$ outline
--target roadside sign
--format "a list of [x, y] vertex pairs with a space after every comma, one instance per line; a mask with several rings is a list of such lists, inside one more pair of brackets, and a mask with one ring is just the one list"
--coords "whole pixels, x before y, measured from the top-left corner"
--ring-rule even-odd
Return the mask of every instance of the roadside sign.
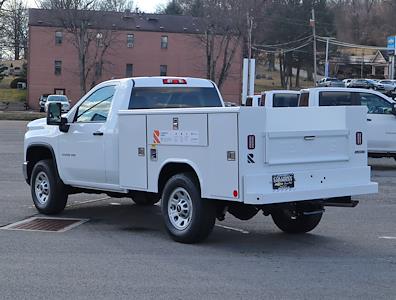
[[395, 49], [396, 43], [396, 37], [394, 36], [389, 36], [387, 39], [387, 43], [388, 53], [391, 55], [395, 55], [396, 51], [396, 47]]

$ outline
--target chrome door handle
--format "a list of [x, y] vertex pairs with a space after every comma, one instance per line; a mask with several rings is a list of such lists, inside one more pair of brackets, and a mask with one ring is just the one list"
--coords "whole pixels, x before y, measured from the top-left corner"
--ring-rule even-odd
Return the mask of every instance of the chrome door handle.
[[103, 132], [99, 131], [97, 131], [92, 133], [94, 134], [92, 135], [97, 136], [103, 136]]

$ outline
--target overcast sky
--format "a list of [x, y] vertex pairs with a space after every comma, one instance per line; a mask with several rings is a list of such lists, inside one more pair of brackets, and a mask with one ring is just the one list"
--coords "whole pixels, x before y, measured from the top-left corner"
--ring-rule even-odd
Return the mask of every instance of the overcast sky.
[[[139, 7], [140, 10], [148, 13], [155, 12], [156, 9], [158, 5], [166, 4], [169, 1], [167, 0], [134, 0], [133, 2], [135, 7]], [[27, 0], [28, 6], [29, 7], [36, 7], [35, 0]]]

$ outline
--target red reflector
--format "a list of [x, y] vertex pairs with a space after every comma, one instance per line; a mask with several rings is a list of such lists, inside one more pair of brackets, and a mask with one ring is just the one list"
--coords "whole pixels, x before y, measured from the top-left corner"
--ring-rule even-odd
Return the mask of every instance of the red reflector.
[[163, 79], [163, 84], [187, 84], [186, 80], [184, 79]]
[[362, 132], [356, 132], [356, 145], [362, 145], [363, 141], [362, 134]]
[[238, 191], [236, 190], [233, 191], [233, 195], [236, 199], [238, 196]]
[[251, 150], [255, 149], [255, 135], [248, 135], [247, 140], [247, 146], [249, 150]]

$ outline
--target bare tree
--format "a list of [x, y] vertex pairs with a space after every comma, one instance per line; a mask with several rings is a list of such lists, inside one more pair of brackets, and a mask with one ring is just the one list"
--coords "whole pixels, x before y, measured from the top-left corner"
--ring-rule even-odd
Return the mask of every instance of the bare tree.
[[[60, 25], [60, 28], [66, 33], [65, 38], [73, 45], [77, 52], [78, 62], [79, 68], [78, 72], [81, 94], [85, 94], [89, 88], [96, 84], [102, 75], [102, 71], [109, 62], [105, 59], [108, 52], [116, 38], [116, 28], [106, 29], [101, 28], [100, 23], [101, 21], [100, 14], [94, 10], [100, 7], [100, 3], [94, 0], [43, 0], [40, 4], [41, 7], [53, 9], [57, 21]], [[117, 9], [130, 2], [113, 0], [107, 8]]]
[[26, 5], [20, 0], [11, 0], [6, 4], [5, 8], [5, 12], [3, 12], [3, 29], [5, 48], [12, 52], [15, 60], [19, 60], [22, 56], [26, 56], [27, 42], [27, 18], [28, 20]]

